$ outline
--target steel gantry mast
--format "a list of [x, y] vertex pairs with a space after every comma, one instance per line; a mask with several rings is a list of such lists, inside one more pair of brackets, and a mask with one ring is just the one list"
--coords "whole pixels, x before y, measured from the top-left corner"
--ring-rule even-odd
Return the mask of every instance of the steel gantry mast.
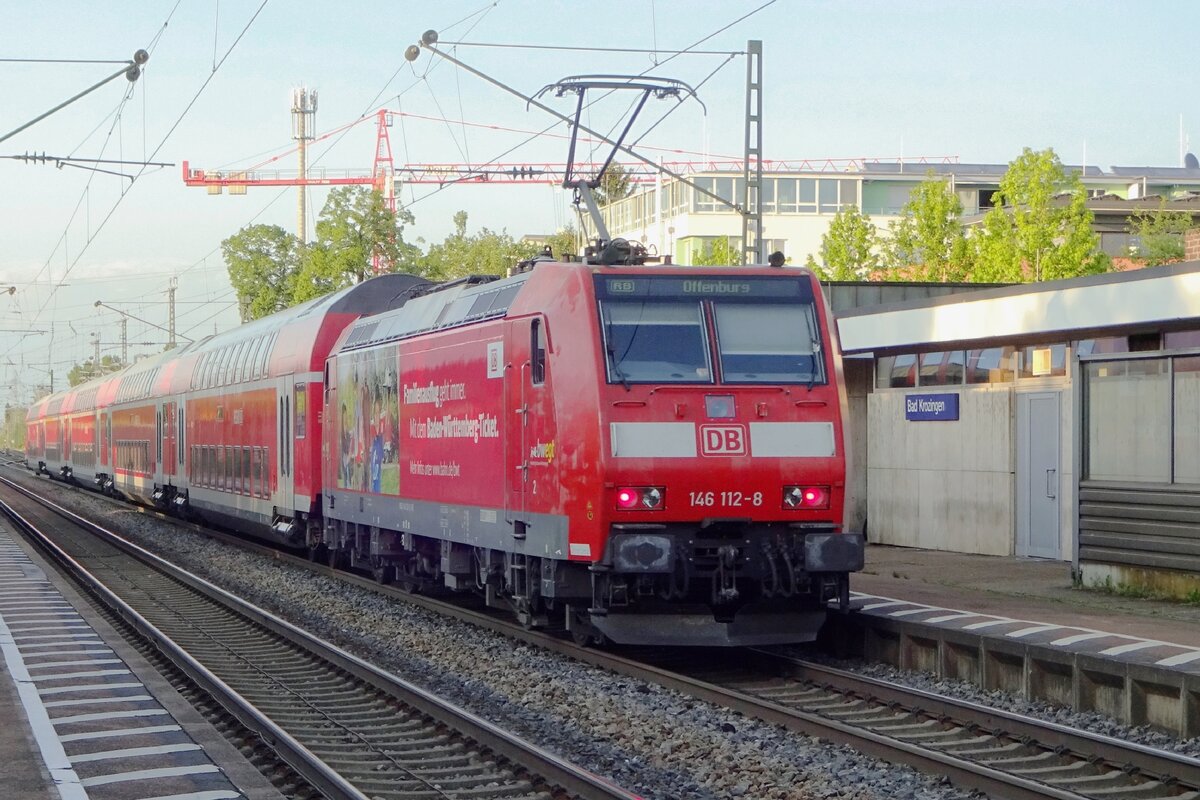
[[742, 264], [760, 264], [766, 262], [766, 254], [762, 252], [762, 222], [761, 203], [763, 135], [762, 122], [762, 40], [749, 40], [747, 46], [747, 70], [744, 161], [743, 169], [742, 226]]

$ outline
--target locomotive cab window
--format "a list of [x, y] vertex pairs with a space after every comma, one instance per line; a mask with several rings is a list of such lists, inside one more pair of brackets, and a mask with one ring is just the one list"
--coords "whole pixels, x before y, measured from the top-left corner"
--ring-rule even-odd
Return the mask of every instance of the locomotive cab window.
[[701, 306], [698, 302], [675, 302], [654, 300], [610, 300], [603, 303], [601, 308], [608, 377], [610, 383], [708, 383], [712, 381], [707, 339]]
[[825, 378], [819, 344], [818, 329], [812, 304], [782, 303], [739, 303], [716, 301], [714, 308], [723, 383], [825, 383]]

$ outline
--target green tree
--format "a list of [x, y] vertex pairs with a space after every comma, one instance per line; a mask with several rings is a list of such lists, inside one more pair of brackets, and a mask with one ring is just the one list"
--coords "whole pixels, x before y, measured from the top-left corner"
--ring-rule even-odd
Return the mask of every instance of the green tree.
[[381, 193], [365, 187], [345, 186], [331, 191], [316, 223], [316, 241], [305, 248], [292, 290], [292, 303], [299, 303], [365, 280], [369, 277], [373, 260], [378, 259], [388, 272], [413, 271], [420, 266], [419, 249], [403, 240], [403, 227], [415, 220], [408, 210], [394, 212], [388, 209]]
[[1136, 238], [1136, 256], [1148, 266], [1154, 266], [1183, 260], [1185, 253], [1183, 235], [1192, 225], [1191, 215], [1184, 211], [1171, 211], [1166, 208], [1166, 198], [1162, 198], [1157, 209], [1138, 210], [1131, 218], [1130, 223], [1131, 232]]
[[969, 254], [961, 221], [962, 203], [947, 181], [935, 176], [931, 169], [924, 181], [914, 189], [899, 218], [889, 224], [890, 237], [885, 249], [888, 265], [887, 276], [891, 279], [926, 281], [955, 281], [965, 279], [969, 271]]
[[3, 429], [0, 433], [0, 446], [14, 450], [24, 450], [26, 437], [26, 420], [28, 409], [23, 406], [10, 405], [5, 406]]
[[567, 255], [578, 255], [582, 252], [579, 241], [580, 233], [573, 225], [569, 224], [548, 237], [545, 243], [549, 247], [555, 258], [561, 260]]
[[263, 317], [293, 305], [293, 287], [299, 267], [297, 238], [279, 226], [259, 224], [246, 227], [222, 242], [221, 247], [231, 284], [237, 295], [241, 320], [245, 322]]
[[702, 250], [691, 257], [691, 264], [695, 266], [711, 266], [740, 265], [742, 261], [742, 255], [737, 245], [739, 240], [724, 236], [720, 236], [706, 242]]
[[822, 280], [848, 281], [865, 279], [880, 266], [879, 252], [880, 244], [877, 229], [868, 216], [861, 213], [856, 206], [846, 206], [834, 216], [827, 231], [822, 237], [819, 265], [810, 253], [804, 265], [814, 270]]
[[1103, 272], [1110, 265], [1107, 256], [1099, 250], [1099, 236], [1092, 230], [1093, 216], [1086, 204], [1086, 192], [1077, 173], [1067, 174], [1052, 148], [1037, 152], [1025, 147], [1020, 157], [1010, 163], [994, 199], [994, 207], [985, 217], [984, 224], [975, 237], [976, 279], [1015, 282], [1053, 280]]
[[614, 162], [609, 165], [601, 179], [599, 186], [592, 190], [598, 206], [604, 206], [629, 196], [634, 190], [628, 173], [622, 165]]
[[520, 261], [536, 254], [539, 250], [535, 245], [516, 242], [506, 231], [495, 232], [483, 227], [477, 234], [467, 235], [468, 213], [460, 210], [454, 217], [455, 230], [443, 242], [430, 245], [426, 253], [421, 260], [421, 274], [435, 280], [445, 280], [472, 275], [488, 274], [503, 275]]
[[107, 355], [101, 357], [99, 369], [95, 366], [95, 360], [90, 358], [81, 363], [74, 366], [69, 370], [67, 376], [69, 386], [73, 387], [100, 376], [120, 370], [124, 365], [119, 358]]

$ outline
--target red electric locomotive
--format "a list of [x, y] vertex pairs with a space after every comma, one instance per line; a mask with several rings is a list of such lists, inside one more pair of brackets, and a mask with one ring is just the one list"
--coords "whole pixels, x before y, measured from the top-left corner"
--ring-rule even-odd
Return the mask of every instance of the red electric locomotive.
[[759, 268], [619, 267], [539, 261], [509, 279], [472, 278], [437, 286], [403, 274], [385, 276], [159, 356], [45, 399], [29, 411], [27, 460], [40, 471], [277, 540], [418, 588], [477, 591], [531, 625], [565, 625], [577, 638], [660, 644], [754, 644], [811, 640], [822, 623], [826, 604], [846, 605], [848, 573], [862, 567], [863, 537], [841, 531], [845, 498], [844, 395], [826, 307], [814, 275], [804, 270]]
[[729, 645], [805, 641], [814, 638], [830, 602], [846, 607], [848, 573], [863, 567], [863, 537], [842, 532], [846, 466], [843, 428], [845, 397], [827, 311], [816, 278], [806, 270], [761, 268], [605, 267], [576, 263], [535, 262], [530, 270], [504, 280], [471, 279], [436, 287], [393, 311], [359, 320], [346, 331], [325, 367], [324, 544], [333, 559], [372, 569], [379, 579], [482, 592], [491, 604], [511, 607], [527, 625], [564, 625], [578, 637], [629, 643]]

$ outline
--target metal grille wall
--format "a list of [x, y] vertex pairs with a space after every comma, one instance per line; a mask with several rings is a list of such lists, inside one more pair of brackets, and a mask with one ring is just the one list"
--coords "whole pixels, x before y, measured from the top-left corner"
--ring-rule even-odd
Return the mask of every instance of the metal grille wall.
[[1174, 351], [1081, 357], [1078, 374], [1082, 380], [1080, 479], [1078, 486], [1078, 562], [1200, 574], [1200, 354], [1193, 350]]
[[1079, 489], [1079, 558], [1081, 562], [1095, 562], [1127, 566], [1200, 572], [1200, 487], [1137, 485], [1117, 485], [1083, 480]]

